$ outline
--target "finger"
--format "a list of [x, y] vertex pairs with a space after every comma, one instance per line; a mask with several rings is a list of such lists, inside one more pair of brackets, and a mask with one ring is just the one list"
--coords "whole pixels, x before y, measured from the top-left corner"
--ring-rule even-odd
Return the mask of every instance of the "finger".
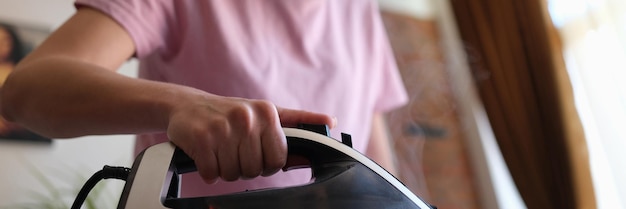
[[209, 152], [205, 155], [198, 157], [195, 161], [195, 162], [198, 172], [202, 178], [206, 183], [211, 184], [215, 183], [218, 179], [219, 175], [219, 167], [215, 153], [212, 151], [207, 151]]
[[219, 168], [220, 176], [223, 179], [227, 181], [234, 181], [238, 179], [241, 175], [240, 167], [239, 163], [240, 163], [238, 151], [238, 145], [232, 146], [222, 146], [217, 152]]
[[211, 184], [217, 182], [219, 175], [219, 166], [215, 154], [212, 150], [212, 146], [209, 140], [206, 139], [206, 135], [199, 131], [185, 131], [188, 129], [183, 128], [179, 128], [179, 126], [170, 126], [167, 131], [169, 139], [186, 153], [194, 161], [199, 174], [205, 182]]
[[239, 147], [239, 151], [240, 169], [243, 179], [250, 179], [258, 176], [262, 174], [263, 168], [263, 159], [260, 142], [258, 135], [251, 135], [242, 139]]
[[286, 138], [282, 130], [278, 117], [278, 112], [276, 109], [266, 121], [268, 122], [266, 128], [262, 130], [261, 138], [261, 142], [263, 159], [264, 168], [262, 176], [268, 176], [273, 174], [279, 171], [285, 165], [287, 158], [287, 147]]
[[274, 174], [284, 167], [287, 157], [287, 147], [285, 137], [283, 131], [275, 131], [268, 131], [272, 133], [268, 133], [262, 136], [263, 158], [264, 169], [261, 175], [264, 176], [269, 176]]
[[300, 124], [325, 124], [329, 126], [329, 128], [334, 128], [337, 122], [336, 118], [325, 114], [316, 113], [312, 112], [298, 110], [276, 107], [280, 120], [281, 125], [285, 127], [294, 127]]

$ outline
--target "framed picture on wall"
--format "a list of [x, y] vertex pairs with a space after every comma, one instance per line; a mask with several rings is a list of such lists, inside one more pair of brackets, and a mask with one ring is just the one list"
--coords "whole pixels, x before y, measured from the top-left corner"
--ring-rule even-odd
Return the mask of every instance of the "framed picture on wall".
[[[1, 89], [7, 77], [14, 69], [15, 65], [29, 53], [33, 48], [39, 44], [50, 34], [50, 30], [44, 27], [3, 19], [0, 19], [0, 87]], [[0, 116], [0, 140], [8, 140], [30, 142], [51, 143], [51, 139], [42, 136], [26, 129], [14, 123], [9, 122]]]

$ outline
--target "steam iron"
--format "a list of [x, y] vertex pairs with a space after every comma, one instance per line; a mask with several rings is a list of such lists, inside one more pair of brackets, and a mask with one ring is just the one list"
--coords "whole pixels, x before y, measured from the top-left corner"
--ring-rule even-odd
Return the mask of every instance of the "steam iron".
[[290, 208], [334, 208], [347, 209], [352, 208], [365, 209], [369, 208], [404, 209], [431, 209], [436, 208], [423, 201], [398, 180], [377, 164], [360, 153], [351, 148], [350, 134], [342, 134], [342, 141], [340, 142], [330, 137], [326, 126], [307, 125], [296, 128], [284, 128], [284, 132], [287, 137], [288, 153], [303, 156], [309, 160], [312, 173], [312, 179], [310, 183], [294, 187], [263, 189], [216, 196], [184, 198], [180, 198], [180, 174], [196, 171], [194, 163], [184, 152], [168, 142], [155, 145], [146, 149], [136, 158], [121, 196], [118, 209], [189, 209], [194, 208], [212, 209], [231, 208], [235, 209], [246, 208], [271, 208], [275, 209]]

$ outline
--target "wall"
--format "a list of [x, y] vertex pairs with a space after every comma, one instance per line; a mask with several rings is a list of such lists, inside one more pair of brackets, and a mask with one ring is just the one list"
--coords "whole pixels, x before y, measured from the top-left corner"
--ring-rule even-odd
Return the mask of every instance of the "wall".
[[480, 195], [477, 191], [473, 173], [466, 147], [466, 133], [462, 131], [457, 106], [448, 77], [447, 66], [444, 61], [441, 44], [441, 36], [436, 22], [431, 18], [419, 18], [395, 12], [384, 11], [382, 15], [400, 72], [403, 78], [406, 90], [409, 96], [409, 104], [392, 112], [388, 115], [390, 132], [394, 142], [400, 179], [413, 191], [429, 202], [441, 208], [482, 208], [479, 203]]
[[418, 19], [433, 19], [436, 15], [435, 13], [436, 9], [433, 4], [433, 0], [378, 0], [381, 9], [385, 11], [393, 11], [394, 13], [403, 14], [414, 17]]
[[[69, 201], [73, 200], [75, 193], [74, 189], [81, 186], [89, 176], [106, 164], [130, 166], [132, 158], [133, 137], [128, 135], [117, 135], [115, 136], [97, 136], [55, 141], [51, 144], [38, 144], [0, 140], [0, 165], [2, 169], [0, 177], [0, 208], [14, 208], [26, 202], [54, 202], [60, 199]], [[72, 0], [21, 0], [17, 1], [0, 1], [0, 20], [7, 20], [51, 31], [60, 25], [75, 12]], [[114, 208], [123, 183], [110, 180], [106, 185], [105, 196], [101, 196], [100, 200], [106, 201], [98, 204], [110, 208]], [[136, 62], [132, 61], [122, 66], [121, 73], [130, 76], [136, 76]], [[36, 175], [39, 170], [52, 185], [48, 186], [41, 180], [45, 179]], [[54, 190], [60, 191], [60, 196], [55, 196]], [[49, 197], [52, 201], [47, 201], [45, 197]]]
[[[467, 59], [470, 55], [466, 55], [458, 34], [448, 0], [379, 0], [382, 9], [395, 15], [385, 15], [388, 29], [401, 72], [415, 78], [404, 78], [407, 91], [421, 93], [412, 96], [411, 112], [399, 115], [409, 115], [420, 125], [429, 125], [422, 128], [420, 136], [407, 136], [406, 131], [401, 131], [397, 134], [392, 130], [399, 158], [403, 155], [404, 147], [413, 147], [413, 157], [407, 157], [410, 152], [404, 153], [406, 159], [398, 159], [399, 163], [403, 162], [413, 168], [409, 172], [415, 179], [404, 179], [411, 189], [441, 208], [475, 208], [478, 204], [480, 208], [526, 208], [512, 180], [494, 137], [482, 104], [476, 93]], [[402, 15], [413, 17], [413, 24], [403, 20]], [[425, 175], [421, 178], [416, 172], [421, 172]], [[395, 124], [402, 124], [403, 120], [398, 120]], [[397, 39], [405, 40], [394, 40], [394, 31]], [[407, 178], [405, 173], [401, 178]]]

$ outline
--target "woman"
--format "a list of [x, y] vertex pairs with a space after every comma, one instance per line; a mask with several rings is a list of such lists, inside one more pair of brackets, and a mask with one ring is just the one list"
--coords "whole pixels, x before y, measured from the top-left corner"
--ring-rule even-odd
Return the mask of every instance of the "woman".
[[[22, 42], [17, 35], [13, 27], [7, 24], [0, 23], [0, 88], [1, 88], [8, 75], [14, 70], [15, 66], [25, 55], [24, 48]], [[10, 139], [44, 141], [51, 141], [46, 138], [25, 129], [16, 124], [7, 121], [0, 117], [0, 138], [5, 139]]]
[[[183, 178], [183, 196], [221, 193], [306, 183], [311, 175], [305, 171], [292, 171], [275, 175], [288, 161], [285, 137], [280, 126], [292, 126], [298, 123], [325, 124], [333, 127], [335, 137], [339, 131], [352, 134], [355, 148], [393, 170], [381, 114], [403, 104], [407, 100], [379, 14], [375, 0], [277, 0], [265, 1], [243, 0], [129, 0], [121, 1], [99, 0], [78, 0], [78, 12], [23, 61], [9, 78], [2, 93], [4, 116], [41, 133], [60, 138], [94, 134], [138, 133], [137, 151], [156, 143], [171, 141], [194, 159], [200, 175]], [[139, 79], [124, 77], [113, 72], [131, 56], [140, 59]], [[232, 183], [219, 182], [207, 189], [202, 182], [214, 183], [219, 179], [229, 181], [251, 179]]]
[[0, 87], [4, 82], [8, 75], [13, 69], [18, 62], [23, 58], [24, 54], [22, 51], [22, 44], [14, 29], [9, 25], [0, 23]]

